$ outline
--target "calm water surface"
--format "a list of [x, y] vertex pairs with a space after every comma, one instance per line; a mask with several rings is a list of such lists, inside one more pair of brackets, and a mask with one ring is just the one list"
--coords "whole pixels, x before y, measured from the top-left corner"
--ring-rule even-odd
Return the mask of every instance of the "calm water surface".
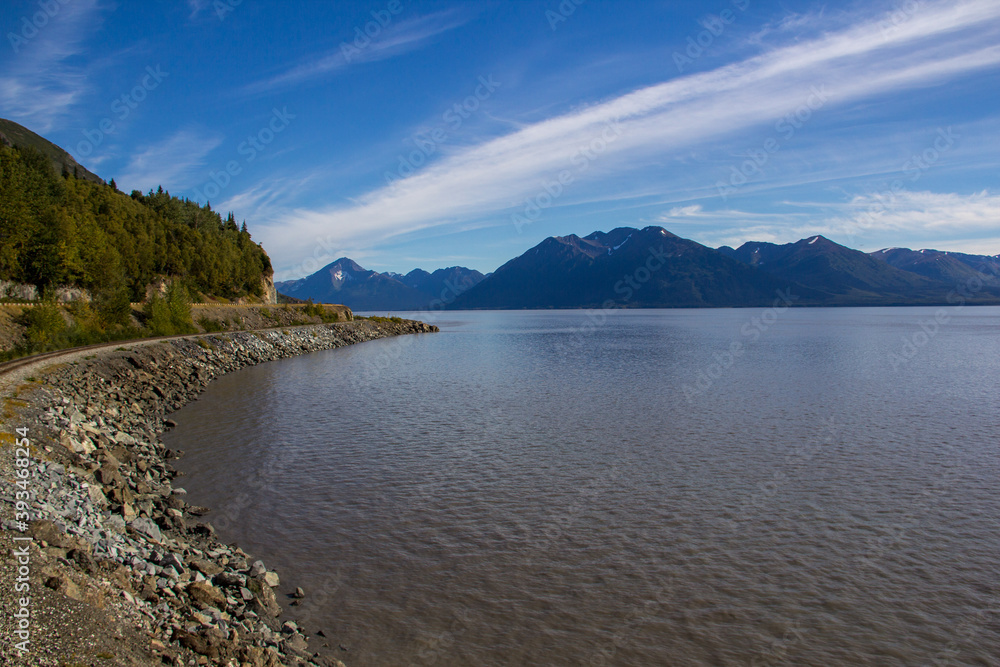
[[771, 318], [759, 310], [623, 310], [600, 317], [580, 311], [449, 313], [435, 316], [442, 333], [378, 341], [259, 366], [224, 377], [174, 418], [181, 424], [164, 439], [188, 453], [180, 463], [190, 502], [211, 506], [218, 531], [280, 571], [283, 593], [301, 585], [309, 596], [290, 611], [312, 629], [323, 628], [339, 657], [350, 665], [1000, 665], [1000, 308], [945, 308], [949, 322], [921, 333], [937, 309], [798, 309]]

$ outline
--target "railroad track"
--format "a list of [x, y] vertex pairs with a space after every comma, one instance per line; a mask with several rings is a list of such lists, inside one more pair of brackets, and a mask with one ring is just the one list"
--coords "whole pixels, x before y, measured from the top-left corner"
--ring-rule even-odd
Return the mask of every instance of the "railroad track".
[[316, 326], [321, 323], [310, 323], [312, 324], [282, 326], [257, 329], [225, 331], [196, 334], [186, 334], [170, 336], [161, 336], [122, 340], [63, 349], [24, 357], [0, 363], [0, 376], [41, 361], [53, 360], [66, 356], [75, 355], [90, 350], [96, 350], [175, 339], [187, 339], [231, 333], [242, 333], [278, 331], [303, 327]]
[[[216, 303], [206, 302], [204, 303], [192, 303], [191, 306], [195, 308], [223, 307], [230, 308], [282, 308], [286, 306], [290, 308], [304, 308], [309, 304], [244, 304]], [[0, 301], [0, 307], [35, 307], [41, 303], [37, 301], [21, 302], [13, 301]], [[140, 308], [146, 304], [139, 302], [133, 302], [129, 305], [134, 308]], [[329, 304], [317, 303], [313, 306], [342, 305], [340, 304]], [[67, 305], [71, 302], [59, 302], [58, 305]]]
[[132, 339], [67, 348], [50, 352], [36, 354], [0, 363], [0, 375], [4, 375], [18, 369], [43, 361], [52, 360], [90, 350], [97, 350], [139, 343], [143, 343], [178, 338], [188, 338], [198, 336], [197, 335], [166, 336]]
[[[53, 360], [64, 356], [73, 355], [89, 350], [96, 350], [133, 344], [173, 339], [190, 338], [213, 334], [187, 334], [185, 335], [151, 337], [101, 343], [58, 350], [50, 352], [37, 354], [0, 363], [0, 376], [4, 375], [19, 368], [34, 364], [40, 361]], [[191, 307], [198, 308], [210, 307], [257, 308], [267, 307], [280, 308], [286, 305], [291, 308], [301, 308], [309, 304], [227, 304], [205, 303], [191, 303]], [[39, 302], [0, 302], [0, 307], [34, 307]], [[256, 330], [265, 331], [295, 328], [294, 326], [282, 326]], [[132, 303], [132, 307], [144, 305]], [[321, 306], [338, 304], [314, 304]]]

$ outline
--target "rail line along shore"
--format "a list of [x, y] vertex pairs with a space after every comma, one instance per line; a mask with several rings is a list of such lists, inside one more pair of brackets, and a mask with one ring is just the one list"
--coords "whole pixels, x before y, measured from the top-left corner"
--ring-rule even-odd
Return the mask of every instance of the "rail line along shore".
[[280, 330], [237, 332], [113, 345], [15, 370], [20, 377], [5, 390], [0, 443], [0, 583], [0, 663], [14, 665], [171, 665], [334, 666], [343, 664], [331, 652], [339, 649], [328, 628], [303, 628], [281, 618], [281, 601], [310, 595], [236, 546], [220, 543], [204, 508], [188, 505], [169, 461], [180, 455], [161, 444], [159, 434], [172, 425], [168, 415], [197, 397], [214, 378], [255, 364], [387, 337], [438, 331], [433, 325], [395, 318], [304, 326]]

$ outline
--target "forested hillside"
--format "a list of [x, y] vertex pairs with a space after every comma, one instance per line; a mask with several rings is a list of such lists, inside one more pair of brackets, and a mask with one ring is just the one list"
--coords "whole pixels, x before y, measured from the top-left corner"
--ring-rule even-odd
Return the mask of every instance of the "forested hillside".
[[272, 275], [271, 263], [262, 248], [253, 242], [244, 224], [241, 230], [231, 215], [225, 220], [209, 207], [173, 197], [162, 189], [144, 194], [134, 190], [129, 196], [116, 190], [113, 180], [108, 186], [55, 171], [49, 158], [33, 147], [0, 145], [0, 280], [36, 285], [42, 293], [65, 284], [89, 290], [97, 299], [110, 298], [143, 301], [147, 286], [160, 280], [179, 281], [194, 299], [210, 296], [230, 298], [264, 295], [263, 277]]

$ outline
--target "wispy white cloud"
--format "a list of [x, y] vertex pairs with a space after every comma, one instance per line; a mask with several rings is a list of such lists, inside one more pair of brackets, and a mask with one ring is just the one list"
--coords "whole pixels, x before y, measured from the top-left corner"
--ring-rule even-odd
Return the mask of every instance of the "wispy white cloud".
[[149, 146], [132, 157], [124, 173], [116, 181], [121, 189], [125, 191], [136, 189], [143, 191], [162, 185], [166, 189], [182, 188], [194, 184], [201, 175], [200, 171], [205, 165], [205, 157], [222, 142], [222, 137], [199, 130], [183, 129], [157, 143]]
[[[814, 30], [824, 27], [830, 29], [831, 18], [828, 14], [824, 6], [815, 11], [803, 13], [789, 13], [777, 20], [766, 23], [758, 30], [749, 36], [747, 40], [750, 44], [759, 45], [763, 43], [767, 37], [777, 34]], [[839, 20], [843, 20], [842, 16]]]
[[[917, 247], [942, 245], [944, 249], [986, 252], [996, 254], [1000, 249], [993, 236], [1000, 225], [1000, 195], [984, 191], [966, 194], [919, 191], [901, 191], [894, 194], [890, 193], [858, 195], [843, 203], [815, 202], [783, 202], [787, 207], [800, 210], [760, 213], [734, 210], [708, 211], [697, 205], [673, 208], [658, 219], [663, 224], [696, 224], [703, 227], [692, 235], [701, 242], [712, 246], [725, 245], [737, 246], [747, 241], [763, 241], [786, 243], [819, 234], [853, 247], [872, 249], [903, 243]], [[943, 237], [956, 240], [939, 243]]]
[[[808, 204], [808, 210], [773, 212], [757, 212], [734, 209], [707, 210], [700, 204], [673, 207], [650, 221], [673, 230], [683, 226], [683, 235], [711, 247], [726, 245], [737, 247], [748, 241], [761, 241], [777, 243], [785, 243], [817, 234], [830, 234], [823, 214], [819, 212], [822, 204]], [[786, 202], [784, 209], [793, 207]]]
[[667, 222], [674, 221], [678, 219], [697, 218], [702, 218], [707, 217], [702, 205], [688, 205], [690, 206], [676, 207], [672, 208], [669, 212], [659, 217], [659, 222]]
[[[328, 171], [314, 168], [307, 173], [291, 177], [279, 177], [271, 176], [243, 190], [233, 193], [226, 199], [212, 206], [219, 211], [254, 211], [253, 223], [262, 220], [272, 219], [286, 211], [289, 203], [299, 200], [301, 196], [311, 188], [321, 187], [332, 179]], [[251, 226], [251, 232], [256, 232], [255, 228]]]
[[848, 216], [830, 221], [831, 229], [840, 226], [843, 232], [872, 230], [883, 231], [904, 231], [910, 234], [940, 235], [941, 230], [953, 233], [974, 233], [997, 230], [1000, 225], [1000, 196], [984, 190], [970, 195], [922, 191], [916, 192], [905, 191], [895, 194], [867, 194], [853, 198], [847, 206]]
[[734, 221], [741, 223], [757, 220], [783, 221], [785, 222], [797, 219], [803, 220], [816, 218], [815, 212], [769, 212], [763, 213], [732, 209], [706, 210], [699, 204], [685, 206], [673, 207], [667, 212], [655, 218], [652, 222], [667, 226], [674, 226], [682, 224], [695, 225], [704, 227], [708, 223], [730, 223]]
[[388, 24], [381, 33], [372, 38], [362, 33], [367, 41], [355, 46], [353, 35], [334, 49], [306, 62], [299, 64], [271, 77], [251, 84], [244, 88], [245, 93], [256, 94], [300, 84], [332, 74], [354, 64], [372, 62], [388, 59], [418, 49], [432, 41], [436, 36], [461, 26], [471, 18], [470, 13], [453, 10], [447, 10], [441, 12]]
[[18, 43], [13, 57], [5, 56], [5, 63], [0, 69], [0, 104], [5, 116], [23, 123], [40, 133], [49, 131], [78, 105], [90, 89], [87, 71], [71, 62], [73, 58], [84, 51], [84, 42], [100, 24], [102, 8], [97, 0], [76, 0], [70, 3], [54, 3], [60, 10], [29, 39]]
[[984, 238], [948, 240], [935, 242], [933, 249], [991, 256], [1000, 256], [1000, 237], [982, 237]]
[[[632, 172], [686, 147], [773, 121], [809, 103], [831, 109], [859, 100], [887, 96], [903, 90], [928, 86], [1000, 65], [1000, 5], [990, 0], [971, 0], [955, 3], [923, 3], [921, 12], [887, 33], [880, 24], [884, 17], [872, 17], [849, 28], [771, 51], [715, 70], [674, 79], [523, 128], [508, 135], [460, 150], [392, 186], [362, 194], [351, 205], [289, 211], [273, 220], [261, 235], [281, 266], [292, 268], [296, 258], [315, 254], [319, 248], [365, 241], [370, 244], [388, 237], [440, 225], [494, 216], [524, 204], [525, 198], [537, 195], [564, 170], [572, 170], [576, 182]], [[599, 149], [599, 158], [582, 158], [586, 151]], [[567, 196], [556, 204], [570, 203]]]

